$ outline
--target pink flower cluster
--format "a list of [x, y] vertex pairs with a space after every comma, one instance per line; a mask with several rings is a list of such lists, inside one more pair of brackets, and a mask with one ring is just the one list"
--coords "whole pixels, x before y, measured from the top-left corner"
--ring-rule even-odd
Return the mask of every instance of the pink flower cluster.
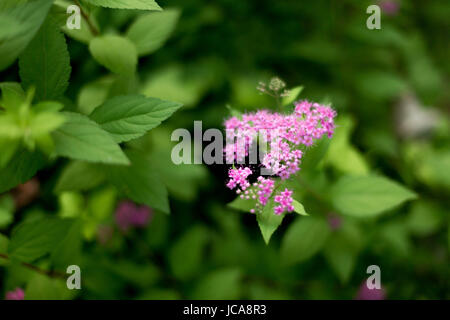
[[24, 290], [20, 288], [16, 288], [15, 290], [10, 291], [6, 293], [5, 298], [7, 300], [24, 300], [25, 296]]
[[305, 101], [296, 102], [294, 113], [288, 115], [262, 110], [252, 113], [242, 114], [242, 121], [235, 116], [225, 121], [225, 126], [227, 133], [227, 141], [233, 141], [225, 146], [225, 153], [228, 164], [236, 161], [240, 163], [248, 156], [251, 145], [255, 142], [258, 137], [265, 143], [269, 144], [268, 151], [262, 160], [263, 166], [275, 175], [279, 176], [283, 179], [287, 179], [298, 171], [303, 152], [299, 148], [303, 146], [311, 146], [315, 139], [320, 139], [325, 135], [330, 138], [334, 131], [334, 118], [337, 114], [331, 107]]
[[[300, 148], [311, 146], [316, 139], [320, 139], [324, 136], [331, 138], [335, 130], [334, 120], [336, 113], [331, 107], [322, 105], [304, 100], [296, 103], [294, 111], [290, 114], [283, 114], [266, 110], [243, 114], [241, 118], [231, 117], [224, 122], [227, 133], [227, 144], [225, 148], [225, 156], [228, 163], [242, 163], [249, 156], [252, 145], [257, 144], [259, 148], [261, 143], [265, 143], [265, 152], [261, 160], [262, 167], [269, 171], [273, 176], [277, 176], [284, 180], [299, 171], [303, 152]], [[237, 169], [230, 169], [229, 174], [229, 181], [226, 186], [231, 189], [238, 187], [237, 192], [243, 199], [258, 198], [258, 205], [265, 206], [274, 189], [274, 183], [272, 179], [259, 177], [255, 186], [258, 191], [248, 190], [250, 184], [247, 179], [252, 173], [250, 168], [243, 166]], [[286, 211], [290, 212], [294, 210], [292, 204], [292, 191], [286, 190], [277, 195], [275, 201], [280, 204], [274, 210], [276, 215]]]
[[126, 232], [132, 227], [144, 227], [148, 224], [151, 219], [153, 214], [152, 209], [146, 206], [136, 206], [133, 202], [125, 201], [120, 203], [116, 211], [115, 219], [118, 227], [122, 232]]
[[294, 210], [293, 204], [292, 206], [293, 201], [292, 197], [293, 191], [286, 189], [279, 194], [281, 195], [276, 195], [274, 199], [275, 202], [280, 204], [274, 208], [274, 212], [279, 215], [286, 211], [289, 212], [295, 211]]
[[227, 185], [228, 188], [233, 189], [238, 186], [241, 188], [237, 190], [245, 191], [250, 185], [250, 184], [247, 180], [248, 176], [252, 174], [251, 168], [245, 167], [244, 168], [232, 169], [229, 170], [229, 175], [230, 179]]

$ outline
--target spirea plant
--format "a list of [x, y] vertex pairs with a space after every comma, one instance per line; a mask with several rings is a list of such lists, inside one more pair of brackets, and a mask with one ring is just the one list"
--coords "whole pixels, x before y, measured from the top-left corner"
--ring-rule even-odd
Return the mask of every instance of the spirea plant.
[[[307, 209], [295, 198], [295, 193], [302, 192], [305, 186], [300, 184], [302, 161], [310, 168], [314, 167], [318, 168], [324, 154], [335, 132], [337, 112], [330, 106], [298, 98], [304, 87], [297, 87], [288, 91], [284, 82], [278, 78], [272, 78], [268, 85], [261, 81], [257, 88], [261, 94], [267, 94], [275, 99], [276, 110], [259, 110], [255, 112], [241, 113], [230, 108], [232, 116], [225, 120], [225, 127], [227, 134], [227, 143], [224, 151], [227, 162], [233, 164], [228, 172], [227, 188], [234, 190], [238, 196], [230, 205], [230, 207], [255, 214], [264, 240], [268, 244], [272, 235], [281, 224], [285, 215], [294, 212], [308, 217]], [[394, 188], [390, 191], [398, 191], [400, 196], [395, 198], [392, 204], [414, 197], [414, 194], [382, 178], [375, 177], [366, 179], [349, 178], [347, 182], [342, 182], [343, 190], [336, 183], [333, 201], [338, 210], [343, 200], [338, 192], [346, 193], [346, 187], [363, 188], [366, 183], [369, 189], [375, 187], [374, 192], [379, 188]], [[333, 207], [326, 196], [318, 195], [315, 191], [306, 189], [332, 213]], [[355, 203], [351, 200], [343, 204], [344, 212], [357, 216], [364, 208], [351, 209]], [[317, 232], [328, 233], [328, 227], [323, 225], [323, 220], [309, 217], [313, 224], [311, 228], [318, 226]], [[378, 204], [379, 208], [369, 214], [374, 214], [390, 207], [389, 200]], [[256, 166], [253, 161], [259, 158]]]
[[[18, 64], [16, 81], [0, 81], [0, 193], [4, 193], [29, 180], [44, 168], [54, 182], [53, 194], [61, 201], [59, 215], [39, 215], [31, 222], [26, 219], [20, 223], [16, 223], [10, 237], [1, 236], [1, 261], [8, 264], [13, 262], [32, 263], [44, 257], [50, 257], [49, 266], [64, 272], [68, 265], [77, 263], [80, 250], [80, 237], [90, 240], [96, 237], [97, 228], [114, 209], [115, 198], [125, 198], [145, 207], [141, 211], [147, 216], [128, 218], [130, 210], [118, 216], [120, 226], [133, 224], [140, 225], [147, 223], [149, 208], [165, 213], [170, 213], [167, 189], [155, 170], [149, 170], [148, 154], [127, 143], [141, 137], [167, 119], [183, 105], [140, 94], [137, 84], [140, 80], [138, 76], [139, 58], [147, 56], [159, 49], [169, 37], [177, 22], [179, 11], [172, 9], [163, 11], [154, 0], [88, 0], [84, 1], [44, 0], [19, 1], [15, 0], [1, 0], [0, 5], [0, 72]], [[92, 83], [79, 83], [71, 89], [71, 78], [78, 72], [71, 67], [71, 55], [68, 49], [67, 36], [81, 49], [90, 52], [94, 68], [102, 70], [104, 77]], [[124, 9], [125, 23], [110, 24], [114, 28], [102, 29], [96, 19], [98, 14], [111, 9]], [[11, 210], [2, 211], [1, 228], [7, 228], [14, 220], [12, 215], [14, 204], [11, 195], [2, 196], [2, 202], [11, 203]], [[72, 16], [65, 11], [73, 4], [79, 8], [81, 21], [80, 28], [68, 28], [66, 21]], [[99, 197], [85, 206], [82, 194], [100, 186]], [[66, 95], [68, 87], [77, 99], [73, 100]], [[62, 164], [63, 170], [52, 170]], [[23, 188], [29, 191], [29, 184]], [[70, 252], [71, 256], [60, 253]]]

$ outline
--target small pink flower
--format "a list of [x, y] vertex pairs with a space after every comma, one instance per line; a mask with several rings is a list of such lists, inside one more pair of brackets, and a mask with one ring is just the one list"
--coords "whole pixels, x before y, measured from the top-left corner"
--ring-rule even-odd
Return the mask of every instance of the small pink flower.
[[280, 205], [274, 208], [274, 213], [278, 215], [282, 214], [284, 212], [290, 212], [294, 211], [294, 208], [292, 204], [293, 200], [292, 196], [293, 192], [293, 191], [289, 190], [286, 188], [285, 190], [280, 193], [280, 194], [275, 196], [274, 201]]
[[133, 203], [129, 201], [125, 201], [120, 203], [116, 211], [116, 223], [121, 231], [124, 232], [128, 231], [132, 227], [145, 227], [150, 222], [153, 213], [152, 209], [146, 206], [142, 206], [138, 207]]
[[24, 300], [25, 296], [24, 290], [20, 288], [16, 288], [15, 290], [7, 292], [5, 296], [5, 299], [8, 300]]
[[382, 287], [379, 289], [373, 288], [375, 289], [369, 289], [365, 280], [360, 286], [360, 287], [357, 293], [356, 300], [384, 300], [386, 295], [384, 290]]
[[384, 0], [379, 2], [379, 5], [381, 9], [384, 13], [388, 15], [393, 16], [397, 14], [399, 10], [399, 4], [397, 1], [391, 0]]
[[335, 231], [336, 230], [337, 230], [341, 227], [342, 221], [341, 217], [333, 213], [330, 213], [327, 217], [328, 223], [331, 229]]

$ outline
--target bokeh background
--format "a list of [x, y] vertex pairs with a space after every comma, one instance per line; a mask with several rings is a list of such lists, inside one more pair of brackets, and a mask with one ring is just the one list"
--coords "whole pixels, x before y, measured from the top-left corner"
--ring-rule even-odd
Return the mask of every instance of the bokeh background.
[[[424, 1], [414, 0], [383, 1], [325, 0], [311, 1], [159, 0], [161, 7], [179, 9], [180, 17], [171, 37], [161, 49], [140, 60], [136, 79], [112, 79], [90, 56], [86, 46], [68, 37], [73, 72], [67, 96], [77, 105], [92, 106], [109, 96], [136, 92], [184, 103], [184, 107], [162, 125], [132, 144], [148, 152], [153, 160], [147, 170], [158, 170], [170, 192], [171, 215], [124, 203], [125, 199], [107, 185], [85, 192], [53, 192], [59, 173], [66, 163], [62, 160], [47, 170], [40, 171], [34, 180], [12, 192], [16, 202], [15, 219], [48, 213], [64, 216], [85, 215], [79, 251], [67, 253], [80, 263], [83, 290], [68, 293], [62, 280], [41, 275], [19, 263], [0, 268], [0, 290], [4, 292], [19, 287], [28, 288], [28, 298], [139, 299], [350, 299], [365, 296], [360, 287], [367, 277], [366, 268], [374, 264], [380, 266], [383, 291], [377, 298], [394, 299], [450, 299], [450, 234], [449, 197], [450, 193], [449, 74], [450, 3], [445, 0]], [[264, 242], [254, 216], [226, 206], [236, 196], [225, 187], [227, 170], [225, 165], [174, 165], [170, 160], [170, 135], [175, 128], [193, 129], [194, 120], [203, 120], [203, 128], [222, 128], [231, 108], [244, 112], [263, 108], [274, 109], [274, 101], [256, 90], [259, 81], [266, 81], [277, 75], [291, 87], [304, 86], [300, 98], [331, 104], [338, 112], [338, 130], [320, 163], [320, 170], [306, 169], [299, 173], [313, 193], [326, 196], [330, 186], [341, 176], [380, 173], [414, 190], [420, 197], [371, 219], [358, 219], [345, 216], [323, 204], [305, 191], [300, 199], [309, 214], [323, 217], [330, 224], [327, 239], [322, 241], [320, 234], [307, 236], [309, 242], [324, 242], [308, 259], [290, 266], [281, 264], [280, 254], [283, 238], [296, 216], [287, 216], [267, 246]], [[101, 10], [96, 13], [101, 28], [125, 29], [138, 12], [123, 10]], [[366, 8], [371, 4], [381, 5], [381, 30], [368, 30]], [[121, 210], [139, 212], [145, 219], [124, 231], [121, 227]], [[17, 81], [17, 65], [1, 74], [4, 80]], [[5, 199], [0, 208], [9, 207]], [[46, 268], [45, 259], [38, 267]], [[7, 232], [13, 225], [2, 228]]]

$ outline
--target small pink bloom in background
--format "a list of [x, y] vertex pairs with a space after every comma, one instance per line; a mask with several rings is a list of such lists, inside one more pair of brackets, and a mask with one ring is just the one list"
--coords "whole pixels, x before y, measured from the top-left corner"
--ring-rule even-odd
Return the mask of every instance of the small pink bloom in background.
[[384, 289], [382, 287], [379, 289], [373, 288], [375, 289], [368, 289], [367, 285], [365, 280], [360, 286], [360, 287], [357, 293], [356, 300], [384, 300], [386, 297]]
[[341, 227], [342, 221], [341, 217], [333, 213], [329, 213], [327, 217], [328, 223], [330, 227], [333, 231], [337, 230]]
[[133, 202], [127, 201], [122, 201], [119, 205], [116, 211], [116, 215], [115, 216], [117, 225], [122, 232], [127, 232], [130, 228], [135, 227], [141, 228], [147, 226], [150, 221], [152, 217], [153, 213], [152, 209], [146, 206], [136, 206]]
[[5, 299], [8, 300], [24, 300], [25, 294], [22, 288], [16, 288], [15, 290], [7, 292], [5, 296]]
[[379, 5], [381, 9], [384, 13], [388, 15], [393, 16], [397, 14], [399, 9], [399, 4], [397, 1], [391, 0], [384, 0], [379, 2]]

